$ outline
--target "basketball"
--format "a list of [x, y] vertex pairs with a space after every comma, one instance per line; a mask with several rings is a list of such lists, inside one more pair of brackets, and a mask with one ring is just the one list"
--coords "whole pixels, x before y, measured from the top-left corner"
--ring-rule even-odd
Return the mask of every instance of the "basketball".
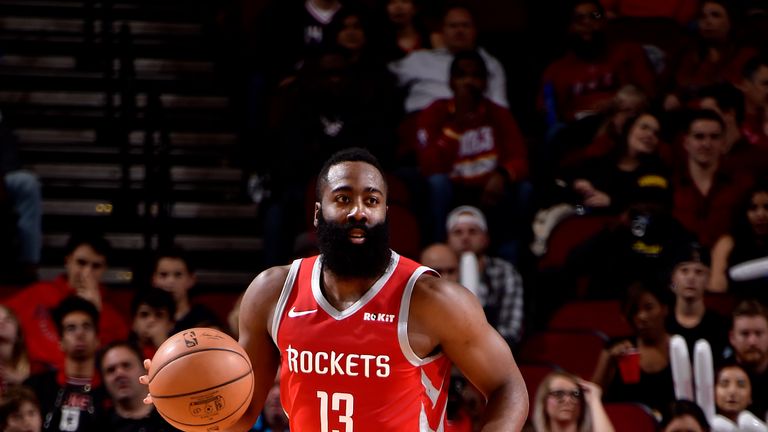
[[185, 431], [202, 431], [223, 430], [235, 423], [243, 415], [250, 403], [254, 385], [252, 367], [248, 355], [236, 341], [223, 332], [208, 328], [194, 328], [177, 333], [165, 341], [154, 355], [148, 375], [149, 379], [149, 392], [158, 411], [172, 426]]

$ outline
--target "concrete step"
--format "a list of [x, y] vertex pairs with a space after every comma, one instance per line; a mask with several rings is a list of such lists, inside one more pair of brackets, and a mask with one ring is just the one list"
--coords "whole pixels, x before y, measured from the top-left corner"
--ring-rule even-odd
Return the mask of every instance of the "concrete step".
[[[38, 31], [44, 33], [63, 33], [80, 34], [84, 31], [85, 18], [72, 18], [25, 16], [6, 16], [0, 17], [0, 31], [10, 32], [17, 31]], [[181, 35], [196, 36], [202, 34], [202, 29], [199, 24], [189, 23], [127, 20], [118, 19], [112, 23], [112, 29], [115, 34], [119, 32], [123, 24], [129, 25], [132, 35], [139, 37], [150, 35], [170, 35], [177, 36]], [[97, 19], [94, 23], [94, 32], [102, 32], [102, 21]]]
[[[258, 212], [258, 205], [251, 203], [212, 203], [190, 202], [178, 202], [171, 205], [171, 216], [176, 219], [188, 219], [192, 220], [205, 219], [234, 219], [255, 220]], [[64, 199], [51, 199], [45, 198], [43, 202], [43, 214], [51, 216], [75, 216], [104, 217], [111, 216], [114, 209], [112, 201], [103, 199], [84, 200]], [[144, 214], [144, 209], [141, 205], [136, 211], [140, 217]]]
[[[119, 180], [122, 175], [122, 167], [117, 164], [34, 164], [26, 167], [38, 175], [43, 182], [49, 179], [84, 180]], [[242, 178], [242, 171], [236, 168], [222, 167], [187, 167], [173, 166], [170, 170], [171, 182], [239, 182]], [[145, 166], [132, 165], [130, 169], [130, 178], [134, 181], [145, 180]]]
[[[107, 98], [105, 92], [59, 91], [9, 90], [0, 90], [0, 102], [6, 106], [10, 104], [15, 105], [48, 106], [60, 106], [103, 107], [106, 103]], [[160, 97], [163, 107], [167, 109], [181, 108], [186, 109], [200, 108], [213, 109], [227, 109], [229, 105], [229, 99], [223, 96], [209, 95], [211, 96], [199, 95], [161, 94]], [[137, 108], [143, 108], [147, 106], [148, 97], [146, 93], [137, 94], [135, 100]], [[119, 94], [113, 99], [115, 107], [121, 106], [121, 98]]]

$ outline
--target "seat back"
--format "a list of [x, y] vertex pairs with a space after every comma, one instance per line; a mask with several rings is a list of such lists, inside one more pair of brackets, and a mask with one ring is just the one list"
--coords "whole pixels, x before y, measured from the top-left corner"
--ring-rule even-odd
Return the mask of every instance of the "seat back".
[[526, 340], [521, 347], [519, 359], [520, 363], [545, 363], [557, 365], [564, 370], [587, 380], [591, 379], [598, 360], [607, 340], [605, 336], [598, 332], [592, 331], [565, 331], [547, 330], [535, 334]]
[[657, 421], [649, 408], [644, 405], [636, 403], [607, 403], [604, 408], [616, 431], [627, 432], [654, 432], [657, 428]]
[[598, 331], [610, 338], [632, 335], [633, 331], [621, 310], [620, 302], [615, 300], [607, 300], [593, 301], [582, 300], [569, 302], [556, 311], [550, 320], [548, 327], [552, 330], [587, 330]]

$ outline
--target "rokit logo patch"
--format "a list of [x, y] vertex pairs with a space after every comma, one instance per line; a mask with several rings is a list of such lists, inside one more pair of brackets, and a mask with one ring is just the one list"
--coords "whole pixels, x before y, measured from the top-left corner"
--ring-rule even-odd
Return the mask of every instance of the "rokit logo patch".
[[376, 313], [369, 313], [365, 312], [363, 317], [364, 321], [370, 321], [388, 323], [393, 323], [395, 320], [396, 314]]

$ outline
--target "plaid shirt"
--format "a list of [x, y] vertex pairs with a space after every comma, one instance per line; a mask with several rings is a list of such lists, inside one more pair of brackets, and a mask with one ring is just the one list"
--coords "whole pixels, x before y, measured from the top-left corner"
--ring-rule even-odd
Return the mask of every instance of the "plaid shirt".
[[501, 258], [484, 256], [485, 269], [477, 295], [483, 307], [489, 323], [508, 341], [512, 343], [519, 342], [522, 336], [523, 326], [523, 285], [521, 276], [515, 268], [508, 262]]

